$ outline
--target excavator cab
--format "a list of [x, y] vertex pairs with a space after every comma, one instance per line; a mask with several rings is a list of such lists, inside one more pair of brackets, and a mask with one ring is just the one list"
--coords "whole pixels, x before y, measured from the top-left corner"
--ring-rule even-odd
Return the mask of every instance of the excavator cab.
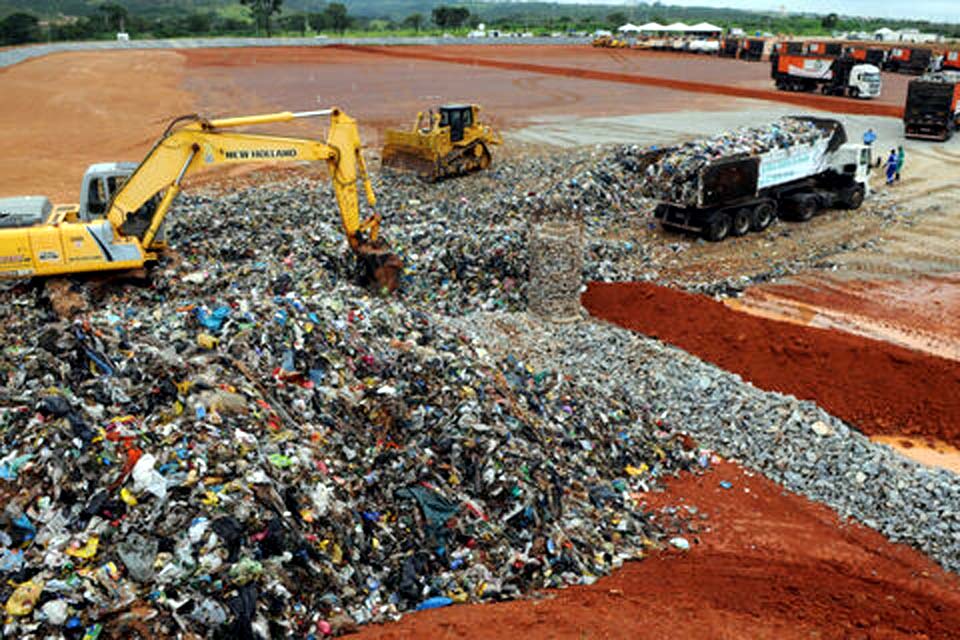
[[81, 195], [78, 215], [80, 220], [86, 222], [106, 218], [113, 197], [127, 181], [137, 167], [137, 163], [127, 162], [114, 162], [112, 163], [99, 163], [91, 165], [84, 174], [81, 190]]

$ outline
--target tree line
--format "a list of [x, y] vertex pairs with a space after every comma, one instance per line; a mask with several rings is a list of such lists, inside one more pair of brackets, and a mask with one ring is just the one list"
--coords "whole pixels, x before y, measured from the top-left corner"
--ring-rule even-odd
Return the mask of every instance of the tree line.
[[238, 0], [246, 10], [246, 17], [231, 17], [211, 11], [173, 12], [169, 14], [146, 16], [129, 10], [121, 3], [108, 1], [98, 4], [93, 14], [65, 19], [42, 21], [34, 14], [22, 11], [11, 14], [0, 20], [0, 46], [43, 41], [112, 39], [118, 31], [127, 31], [137, 38], [165, 38], [240, 35], [249, 36], [283, 34], [343, 33], [349, 30], [376, 32], [461, 32], [482, 22], [500, 31], [531, 31], [538, 34], [558, 32], [589, 32], [601, 28], [612, 29], [626, 22], [661, 22], [709, 20], [723, 27], [741, 27], [748, 33], [767, 32], [775, 34], [824, 35], [832, 31], [873, 30], [885, 24], [898, 28], [912, 26], [960, 38], [960, 25], [945, 25], [917, 22], [841, 17], [834, 13], [826, 16], [765, 14], [736, 10], [672, 7], [655, 4], [624, 7], [548, 3], [542, 2], [472, 4], [468, 7], [457, 5], [439, 5], [428, 14], [403, 12], [388, 2], [375, 5], [387, 15], [351, 15], [344, 3], [330, 2], [320, 12], [286, 12], [283, 0]]
[[116, 1], [100, 4], [92, 15], [43, 22], [34, 14], [22, 11], [13, 13], [0, 20], [0, 45], [13, 45], [44, 41], [84, 40], [113, 38], [117, 32], [130, 32], [136, 37], [159, 38], [232, 35], [269, 36], [276, 34], [302, 34], [329, 32], [341, 34], [350, 29], [381, 31], [441, 29], [459, 29], [475, 26], [480, 20], [465, 7], [443, 5], [434, 8], [428, 17], [416, 11], [399, 20], [350, 15], [345, 4], [337, 2], [328, 3], [321, 12], [283, 12], [283, 0], [239, 0], [247, 11], [247, 19], [223, 16], [211, 11], [197, 11], [175, 15], [147, 17], [132, 12]]

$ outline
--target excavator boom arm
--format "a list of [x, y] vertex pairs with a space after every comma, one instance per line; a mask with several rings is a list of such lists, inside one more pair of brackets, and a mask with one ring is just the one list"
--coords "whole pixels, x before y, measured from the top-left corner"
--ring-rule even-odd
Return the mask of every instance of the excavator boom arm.
[[[296, 114], [288, 112], [208, 121], [193, 119], [162, 137], [114, 197], [107, 215], [110, 222], [119, 234], [130, 216], [157, 195], [164, 193], [141, 239], [144, 249], [150, 249], [157, 232], [179, 191], [182, 179], [194, 171], [216, 165], [251, 163], [277, 163], [326, 160], [345, 233], [352, 248], [357, 251], [365, 236], [372, 242], [376, 241], [379, 229], [379, 217], [376, 213], [361, 221], [358, 180], [362, 181], [368, 205], [372, 208], [376, 201], [366, 171], [356, 121], [337, 109]], [[297, 118], [328, 114], [332, 116], [326, 142], [295, 138], [234, 132], [228, 129], [235, 127], [287, 122]]]

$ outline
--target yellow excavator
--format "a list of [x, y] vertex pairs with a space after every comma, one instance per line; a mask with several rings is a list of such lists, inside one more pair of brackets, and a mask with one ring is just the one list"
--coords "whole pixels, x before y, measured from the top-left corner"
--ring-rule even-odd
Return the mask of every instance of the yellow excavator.
[[[38, 196], [0, 199], [0, 279], [137, 269], [155, 260], [167, 246], [163, 223], [188, 173], [216, 165], [326, 161], [346, 237], [367, 278], [392, 292], [403, 264], [379, 237], [380, 216], [375, 212], [361, 220], [358, 183], [361, 179], [371, 212], [376, 202], [361, 151], [361, 143], [356, 122], [337, 108], [295, 113], [289, 112], [209, 120], [193, 115], [175, 119], [139, 165], [132, 163], [104, 163], [92, 165], [84, 175], [79, 204], [53, 206], [48, 199]], [[320, 116], [331, 117], [326, 142], [230, 131], [238, 127], [273, 124]]]
[[488, 126], [479, 121], [479, 105], [443, 105], [435, 112], [419, 112], [411, 130], [386, 130], [381, 157], [382, 166], [416, 171], [423, 179], [433, 182], [444, 178], [462, 175], [487, 168], [492, 163], [491, 146], [502, 144], [502, 138]]

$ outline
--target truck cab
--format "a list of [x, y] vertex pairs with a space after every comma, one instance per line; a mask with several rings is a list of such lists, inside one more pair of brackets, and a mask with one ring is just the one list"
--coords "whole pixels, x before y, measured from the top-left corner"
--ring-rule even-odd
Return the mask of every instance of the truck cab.
[[881, 72], [879, 68], [870, 64], [857, 64], [852, 67], [847, 85], [848, 92], [852, 97], [869, 98], [874, 98], [881, 96], [882, 85]]

